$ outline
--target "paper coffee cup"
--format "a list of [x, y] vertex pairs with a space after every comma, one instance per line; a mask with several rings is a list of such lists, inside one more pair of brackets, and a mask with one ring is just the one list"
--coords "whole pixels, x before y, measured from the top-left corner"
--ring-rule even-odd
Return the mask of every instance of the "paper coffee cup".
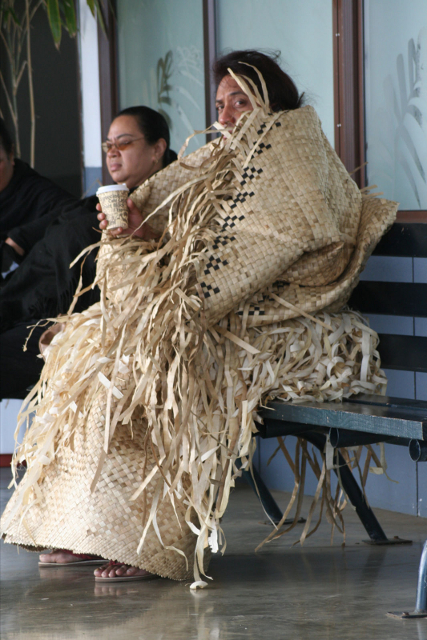
[[129, 191], [125, 183], [124, 184], [109, 185], [98, 188], [96, 194], [102, 207], [102, 211], [105, 215], [108, 223], [107, 229], [114, 229], [120, 227], [124, 229], [128, 228], [128, 210], [126, 202], [127, 200]]

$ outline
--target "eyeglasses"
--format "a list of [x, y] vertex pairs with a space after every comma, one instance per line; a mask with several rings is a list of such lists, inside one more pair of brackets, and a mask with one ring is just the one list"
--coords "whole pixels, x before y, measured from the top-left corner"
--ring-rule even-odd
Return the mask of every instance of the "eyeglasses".
[[140, 137], [132, 140], [120, 142], [116, 141], [116, 142], [107, 141], [103, 142], [101, 146], [103, 151], [107, 153], [114, 147], [119, 151], [121, 151], [136, 141], [140, 140], [144, 138], [144, 136]]

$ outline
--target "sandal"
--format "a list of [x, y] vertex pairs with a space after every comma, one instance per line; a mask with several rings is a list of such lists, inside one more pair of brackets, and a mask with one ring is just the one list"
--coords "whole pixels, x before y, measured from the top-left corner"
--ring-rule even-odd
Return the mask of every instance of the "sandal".
[[[140, 581], [154, 579], [159, 578], [157, 574], [145, 573], [147, 574], [139, 575], [128, 576], [124, 575], [122, 576], [108, 577], [99, 577], [95, 576], [95, 581], [100, 582], [112, 584], [117, 582], [132, 581]], [[121, 562], [111, 561], [99, 568], [101, 569], [105, 569], [110, 566], [124, 566], [130, 569], [130, 565], [125, 565], [127, 564]]]

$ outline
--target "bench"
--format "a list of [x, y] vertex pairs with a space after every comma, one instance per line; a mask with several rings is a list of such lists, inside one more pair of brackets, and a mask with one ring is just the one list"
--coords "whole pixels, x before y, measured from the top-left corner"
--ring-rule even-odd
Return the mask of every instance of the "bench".
[[[258, 412], [263, 421], [259, 434], [260, 438], [274, 438], [290, 435], [301, 437], [323, 452], [327, 442], [334, 448], [335, 465], [339, 467], [340, 480], [349, 500], [354, 507], [369, 536], [368, 542], [372, 544], [390, 544], [403, 541], [388, 540], [374, 513], [365, 500], [364, 494], [340, 452], [340, 447], [386, 442], [408, 448], [411, 459], [418, 462], [427, 462], [427, 401], [385, 397], [374, 395], [358, 395], [339, 403], [296, 404], [274, 401]], [[427, 283], [380, 282], [363, 281], [356, 287], [348, 306], [365, 314], [381, 314], [427, 318]], [[427, 336], [380, 334], [379, 350], [383, 368], [427, 373]], [[377, 246], [373, 255], [403, 257], [427, 258], [427, 224], [396, 223]], [[427, 540], [425, 541], [420, 563], [415, 611], [391, 614], [402, 618], [427, 617]], [[254, 487], [254, 479], [265, 511], [274, 523], [279, 522], [283, 514], [255, 468], [253, 479], [249, 472], [244, 472], [245, 479]]]

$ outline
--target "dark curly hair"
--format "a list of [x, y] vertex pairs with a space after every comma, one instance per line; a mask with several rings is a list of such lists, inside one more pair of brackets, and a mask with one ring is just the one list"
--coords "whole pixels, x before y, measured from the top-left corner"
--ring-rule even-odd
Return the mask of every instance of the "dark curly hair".
[[279, 54], [268, 55], [257, 50], [238, 50], [229, 53], [219, 58], [213, 65], [213, 74], [217, 87], [225, 76], [229, 74], [229, 68], [237, 75], [248, 78], [253, 81], [262, 96], [263, 95], [261, 83], [256, 70], [246, 65], [251, 65], [257, 69], [264, 78], [267, 88], [271, 108], [274, 112], [284, 110], [294, 110], [303, 105], [303, 94], [299, 94], [295, 84], [288, 74], [281, 69], [277, 62]]

